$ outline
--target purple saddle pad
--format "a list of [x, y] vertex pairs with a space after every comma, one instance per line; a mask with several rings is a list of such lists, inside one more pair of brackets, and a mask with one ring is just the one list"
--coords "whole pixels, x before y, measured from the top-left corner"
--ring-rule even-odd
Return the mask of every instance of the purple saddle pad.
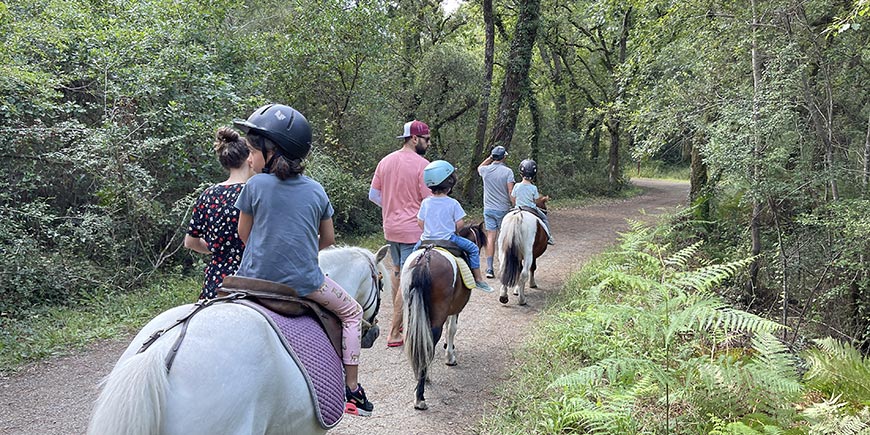
[[244, 300], [240, 300], [235, 302], [254, 309], [262, 314], [273, 327], [290, 355], [299, 367], [308, 384], [315, 407], [315, 413], [323, 429], [331, 429], [341, 420], [345, 407], [345, 378], [343, 364], [319, 322], [312, 316], [285, 317], [260, 305]]

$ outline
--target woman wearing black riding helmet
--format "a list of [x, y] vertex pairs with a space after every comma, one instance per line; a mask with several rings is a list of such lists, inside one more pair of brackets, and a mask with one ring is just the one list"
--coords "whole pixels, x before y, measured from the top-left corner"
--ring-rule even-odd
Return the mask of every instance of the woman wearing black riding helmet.
[[342, 349], [346, 375], [346, 412], [356, 415], [370, 416], [373, 408], [358, 380], [362, 310], [361, 306], [337, 284], [322, 272], [318, 263], [318, 251], [334, 244], [335, 238], [332, 217], [334, 210], [325, 191], [319, 183], [303, 175], [304, 167], [302, 161], [311, 148], [311, 128], [304, 116], [293, 108], [278, 104], [271, 104], [258, 109], [246, 120], [237, 120], [233, 123], [246, 133], [248, 140], [262, 159], [257, 158], [254, 169], [263, 172], [250, 178], [235, 205], [240, 211], [238, 233], [247, 245], [237, 275], [281, 283], [294, 288], [300, 296], [313, 300], [336, 314], [341, 320], [343, 327]]

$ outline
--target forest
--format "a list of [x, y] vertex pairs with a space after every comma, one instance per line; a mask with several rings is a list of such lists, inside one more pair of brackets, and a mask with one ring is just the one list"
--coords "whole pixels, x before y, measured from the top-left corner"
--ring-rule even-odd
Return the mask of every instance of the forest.
[[[432, 128], [433, 143], [426, 158], [452, 161], [462, 176], [455, 196], [465, 204], [480, 204], [481, 192], [476, 167], [494, 145], [504, 145], [516, 161], [529, 156], [539, 163], [541, 189], [558, 199], [621, 195], [640, 167], [684, 168], [691, 184], [689, 207], [655, 243], [692, 251], [678, 259], [692, 268], [729, 263], [728, 273], [701, 286], [732, 306], [783, 327], [761, 326], [786, 353], [803, 351], [816, 339], [832, 336], [828, 349], [850, 349], [866, 370], [851, 382], [870, 384], [866, 356], [870, 350], [870, 27], [869, 0], [624, 0], [471, 0], [457, 3], [434, 0], [294, 0], [289, 2], [232, 0], [7, 0], [0, 3], [0, 212], [0, 323], [23, 319], [39, 307], [76, 304], [100, 294], [126, 294], [171, 275], [200, 273], [201, 263], [181, 246], [192, 203], [201, 190], [224, 176], [212, 152], [214, 132], [268, 102], [286, 103], [305, 114], [315, 130], [307, 174], [324, 184], [335, 209], [339, 236], [364, 236], [380, 232], [380, 212], [367, 198], [370, 179], [378, 160], [399, 146], [395, 136], [405, 121], [420, 118]], [[867, 413], [870, 395], [865, 387], [846, 409]]]

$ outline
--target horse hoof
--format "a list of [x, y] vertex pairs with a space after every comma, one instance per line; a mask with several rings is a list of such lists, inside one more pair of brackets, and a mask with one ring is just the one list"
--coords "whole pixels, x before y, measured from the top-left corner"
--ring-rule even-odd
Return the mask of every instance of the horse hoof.
[[508, 302], [508, 297], [506, 296], [500, 296], [499, 298], [499, 302], [503, 304], [507, 304]]
[[456, 366], [457, 364], [456, 360], [451, 362], [449, 361], [445, 363], [448, 366]]
[[414, 406], [415, 409], [418, 410], [427, 410], [428, 408], [428, 406], [425, 401], [417, 401]]
[[513, 295], [518, 296], [519, 294], [519, 292], [515, 290], [513, 293]]
[[530, 285], [530, 288], [537, 288], [539, 287], [535, 284], [536, 285]]
[[526, 304], [526, 302], [524, 301], [520, 301], [519, 300], [518, 305], [523, 306], [527, 305]]

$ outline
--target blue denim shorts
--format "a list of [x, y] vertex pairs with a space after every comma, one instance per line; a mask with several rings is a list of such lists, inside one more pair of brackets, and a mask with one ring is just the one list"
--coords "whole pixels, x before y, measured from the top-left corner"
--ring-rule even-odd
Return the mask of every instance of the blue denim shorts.
[[415, 245], [412, 243], [403, 243], [387, 241], [390, 247], [390, 253], [393, 264], [401, 268], [404, 264], [407, 259], [413, 251]]
[[485, 229], [491, 231], [500, 230], [501, 223], [503, 219], [510, 210], [506, 210], [502, 211], [500, 210], [484, 209], [483, 213]]

